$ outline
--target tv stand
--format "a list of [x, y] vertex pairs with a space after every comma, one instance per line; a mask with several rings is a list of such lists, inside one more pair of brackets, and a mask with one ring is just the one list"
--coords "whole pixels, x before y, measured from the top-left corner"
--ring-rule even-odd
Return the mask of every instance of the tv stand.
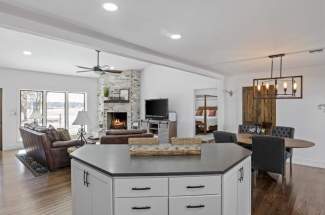
[[158, 137], [160, 143], [170, 143], [170, 139], [173, 137], [177, 137], [177, 122], [175, 121], [164, 120], [144, 119], [146, 120], [141, 120], [140, 125], [141, 129], [145, 129], [149, 132], [147, 133], [151, 133]]

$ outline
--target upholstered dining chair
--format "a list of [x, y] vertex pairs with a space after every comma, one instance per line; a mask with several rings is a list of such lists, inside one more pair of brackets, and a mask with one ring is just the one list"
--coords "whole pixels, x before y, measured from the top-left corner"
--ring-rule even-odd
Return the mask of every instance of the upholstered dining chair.
[[237, 138], [236, 134], [230, 132], [220, 131], [215, 131], [213, 132], [215, 143], [237, 143]]
[[[253, 136], [252, 141], [252, 163], [253, 169], [255, 173], [259, 170], [280, 174], [282, 175], [282, 180], [284, 182], [286, 170], [285, 172], [286, 156], [285, 143], [284, 139], [279, 137], [265, 136]], [[256, 173], [255, 176], [256, 178]]]
[[277, 126], [272, 128], [272, 136], [287, 138], [294, 138], [295, 128], [290, 127], [278, 126]]
[[261, 129], [261, 126], [252, 124], [242, 124], [238, 126], [238, 133], [244, 133], [257, 134], [259, 129]]
[[[272, 128], [272, 133], [271, 131], [272, 136], [286, 138], [294, 138], [295, 128], [282, 126], [277, 126]], [[289, 158], [290, 160], [290, 175], [292, 175], [292, 165], [293, 149], [286, 149], [287, 153], [286, 155], [288, 160]]]

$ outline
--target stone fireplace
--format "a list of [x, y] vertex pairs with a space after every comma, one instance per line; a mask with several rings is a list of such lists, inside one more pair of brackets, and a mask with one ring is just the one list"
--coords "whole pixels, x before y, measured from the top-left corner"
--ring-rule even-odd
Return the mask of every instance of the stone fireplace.
[[[113, 121], [115, 129], [120, 126], [123, 129], [130, 129], [133, 122], [139, 121], [140, 117], [140, 95], [141, 75], [141, 71], [132, 70], [123, 71], [121, 74], [109, 74], [101, 75], [98, 80], [98, 103], [97, 107], [98, 111], [97, 120], [99, 130], [104, 131], [112, 128], [112, 119], [115, 117], [120, 117], [115, 121]], [[109, 92], [110, 96], [114, 96], [121, 89], [129, 89], [129, 102], [106, 102], [107, 98], [104, 97], [104, 88], [109, 88]]]
[[107, 128], [110, 129], [127, 129], [127, 112], [108, 112], [107, 115]]

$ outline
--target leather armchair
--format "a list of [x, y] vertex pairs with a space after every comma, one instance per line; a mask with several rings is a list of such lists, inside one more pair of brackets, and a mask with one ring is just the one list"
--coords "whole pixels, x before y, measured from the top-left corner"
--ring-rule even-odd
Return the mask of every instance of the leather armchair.
[[70, 165], [70, 158], [66, 148], [73, 146], [78, 146], [82, 144], [79, 140], [61, 141], [56, 141], [52, 143], [49, 139], [46, 133], [39, 132], [25, 127], [20, 127], [20, 131], [22, 138], [24, 147], [28, 156], [32, 157], [36, 161], [45, 166], [47, 166], [50, 171], [53, 171], [60, 168], [66, 167]]

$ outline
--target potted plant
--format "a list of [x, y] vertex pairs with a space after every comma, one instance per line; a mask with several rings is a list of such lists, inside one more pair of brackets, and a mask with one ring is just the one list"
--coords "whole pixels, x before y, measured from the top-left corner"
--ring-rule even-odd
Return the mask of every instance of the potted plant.
[[104, 87], [103, 91], [104, 97], [108, 99], [109, 95], [109, 88], [108, 87]]

